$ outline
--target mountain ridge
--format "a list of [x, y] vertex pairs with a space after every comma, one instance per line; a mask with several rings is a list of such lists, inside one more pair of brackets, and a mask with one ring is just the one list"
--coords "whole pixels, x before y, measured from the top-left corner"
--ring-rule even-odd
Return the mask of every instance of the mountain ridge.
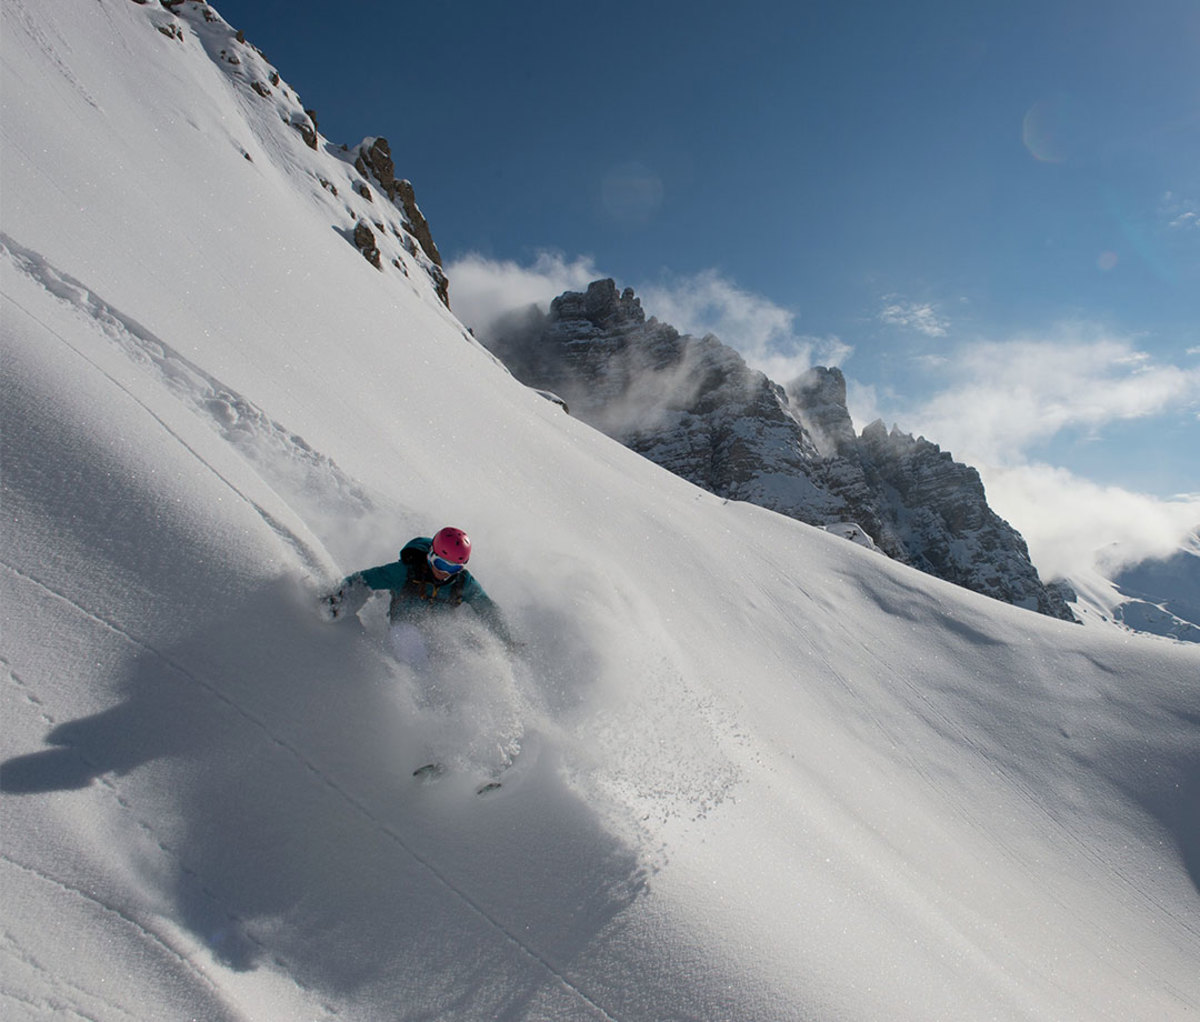
[[979, 473], [923, 437], [917, 438], [875, 421], [856, 434], [846, 403], [845, 379], [838, 368], [816, 367], [784, 386], [749, 367], [739, 353], [711, 335], [697, 339], [645, 314], [632, 288], [620, 292], [612, 278], [594, 281], [584, 292], [567, 292], [552, 300], [548, 314], [526, 309], [494, 326], [485, 343], [527, 385], [558, 394], [578, 416], [658, 464], [723, 498], [748, 501], [819, 527], [855, 522], [887, 556], [976, 592], [1062, 620], [1075, 620], [1060, 587], [1043, 585], [1021, 535], [989, 507]]

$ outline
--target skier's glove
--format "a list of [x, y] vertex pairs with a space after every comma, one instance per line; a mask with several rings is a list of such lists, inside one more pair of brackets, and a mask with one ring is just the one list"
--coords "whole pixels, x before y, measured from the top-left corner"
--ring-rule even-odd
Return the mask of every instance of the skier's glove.
[[328, 621], [334, 621], [340, 618], [342, 613], [343, 595], [340, 589], [336, 592], [322, 596], [319, 600], [319, 609], [323, 618]]
[[354, 615], [365, 603], [370, 594], [370, 590], [358, 575], [347, 578], [336, 591], [319, 599], [319, 608], [322, 615], [327, 621], [337, 621]]

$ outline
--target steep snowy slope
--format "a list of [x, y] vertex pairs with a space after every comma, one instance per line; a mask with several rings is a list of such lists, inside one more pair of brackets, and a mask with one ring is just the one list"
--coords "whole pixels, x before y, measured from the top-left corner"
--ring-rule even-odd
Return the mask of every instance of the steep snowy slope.
[[[1198, 653], [1194, 647], [1099, 634], [980, 598], [776, 514], [712, 497], [634, 455], [517, 383], [457, 324], [379, 193], [367, 200], [347, 154], [290, 126], [300, 102], [206, 5], [12, 0], [2, 10], [0, 291], [3, 314], [3, 728], [0, 732], [0, 1011], [6, 1018], [397, 1019], [1185, 1019], [1200, 1011]], [[422, 702], [422, 678], [384, 653], [379, 600], [348, 626], [321, 623], [312, 597], [341, 573], [393, 558], [400, 542], [450, 521], [468, 528], [477, 544], [472, 566], [528, 643], [515, 662], [468, 624], [448, 640], [438, 680], [453, 690], [448, 712]], [[500, 744], [521, 743], [520, 777], [488, 799], [472, 794]], [[408, 776], [431, 750], [458, 753], [457, 772], [427, 787]], [[387, 249], [378, 270], [352, 244], [355, 224], [380, 220]]]

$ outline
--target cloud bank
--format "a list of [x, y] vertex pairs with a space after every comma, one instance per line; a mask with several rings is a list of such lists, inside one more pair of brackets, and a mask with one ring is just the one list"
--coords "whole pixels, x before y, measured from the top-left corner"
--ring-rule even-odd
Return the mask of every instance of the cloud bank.
[[1049, 339], [1021, 338], [1004, 342], [982, 342], [961, 346], [942, 366], [947, 386], [916, 411], [916, 425], [930, 437], [953, 437], [956, 444], [976, 458], [998, 466], [1023, 458], [1030, 447], [1069, 429], [1097, 432], [1116, 421], [1153, 417], [1200, 402], [1200, 369], [1157, 363], [1128, 338], [1089, 334], [1086, 328], [1071, 325]]
[[700, 336], [711, 334], [738, 351], [752, 367], [758, 369], [777, 382], [788, 383], [815, 364], [830, 366], [841, 365], [854, 350], [835, 335], [817, 337], [801, 333], [795, 329], [795, 313], [758, 294], [739, 287], [713, 269], [690, 276], [677, 276], [638, 288], [644, 309], [684, 333]]
[[[1157, 362], [1130, 339], [1074, 323], [1060, 328], [1048, 337], [979, 342], [958, 347], [941, 365], [943, 387], [926, 401], [897, 416], [904, 429], [923, 434], [981, 471], [992, 506], [1024, 534], [1035, 562], [1045, 577], [1069, 576], [1096, 568], [1098, 552], [1120, 545], [1125, 563], [1170, 552], [1186, 532], [1200, 524], [1200, 497], [1186, 495], [1167, 500], [1112, 486], [1103, 486], [1030, 458], [1032, 449], [1069, 430], [1100, 439], [1106, 427], [1125, 420], [1194, 415], [1200, 404], [1200, 370]], [[872, 392], [858, 399], [875, 400]]]
[[1200, 524], [1200, 495], [1184, 495], [1170, 501], [1117, 487], [1100, 485], [1057, 467], [1036, 463], [988, 469], [984, 475], [989, 501], [997, 512], [1019, 528], [1029, 545], [1031, 557], [1043, 578], [1080, 577], [1094, 569], [1110, 575], [1125, 566], [1146, 558], [1166, 557], [1177, 549], [1183, 537]]

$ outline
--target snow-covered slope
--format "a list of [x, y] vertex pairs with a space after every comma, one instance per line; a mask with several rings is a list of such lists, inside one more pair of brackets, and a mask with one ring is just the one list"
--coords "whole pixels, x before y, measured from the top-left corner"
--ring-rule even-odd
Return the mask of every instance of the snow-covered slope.
[[[378, 270], [351, 244], [358, 221], [391, 223], [399, 211], [357, 191], [354, 165], [321, 138], [315, 151], [280, 113], [298, 101], [205, 5], [11, 0], [3, 6], [2, 162], [3, 456], [0, 1010], [5, 1018], [392, 1019], [1185, 1019], [1200, 1011], [1197, 649], [1096, 632], [999, 605], [760, 508], [718, 500], [632, 454], [518, 384], [464, 332], [395, 230]], [[515, 663], [470, 628], [447, 647], [440, 680], [454, 689], [449, 713], [420, 702], [421, 679], [385, 655], [378, 600], [353, 625], [324, 625], [312, 598], [341, 573], [392, 558], [402, 541], [449, 521], [467, 527], [477, 544], [472, 566], [529, 644]], [[471, 790], [499, 743], [523, 742], [519, 779], [487, 799]], [[458, 751], [460, 771], [429, 787], [410, 779], [431, 746]]]

